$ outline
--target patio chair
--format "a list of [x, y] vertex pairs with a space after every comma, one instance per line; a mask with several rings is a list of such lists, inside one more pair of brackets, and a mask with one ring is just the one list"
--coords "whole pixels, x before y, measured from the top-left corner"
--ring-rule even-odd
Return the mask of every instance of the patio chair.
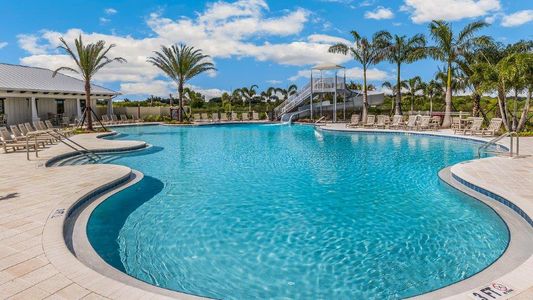
[[125, 116], [127, 115], [121, 114], [120, 117], [120, 122], [123, 123], [129, 123], [129, 121], [127, 117]]
[[111, 122], [108, 116], [106, 115], [102, 115], [101, 118], [102, 122], [104, 125], [108, 125], [112, 123]]
[[375, 128], [385, 128], [388, 122], [387, 123], [388, 116], [382, 115], [378, 115], [377, 117], [377, 121], [374, 125]]
[[67, 136], [71, 136], [73, 133], [73, 131], [69, 129], [64, 129], [54, 128], [54, 127], [50, 120], [47, 120], [44, 122], [47, 128], [47, 129], [52, 130], [58, 132], [63, 135]]
[[7, 129], [7, 128], [3, 127], [1, 128], [0, 129], [0, 141], [5, 152], [6, 153], [10, 152], [7, 150], [10, 149], [14, 152], [18, 150], [24, 149], [24, 150], [29, 148], [34, 150], [36, 153], [38, 150], [38, 144], [35, 142], [30, 142], [30, 139], [26, 142], [18, 142], [14, 139], [11, 136], [11, 135]]
[[[57, 140], [57, 139], [45, 133], [40, 133], [34, 130], [29, 123], [24, 123], [26, 124], [18, 124], [19, 131], [25, 136], [36, 136], [41, 140], [45, 141], [51, 144], [54, 144]], [[30, 131], [28, 127], [32, 129]]]
[[473, 120], [469, 127], [459, 130], [454, 130], [454, 134], [459, 133], [465, 135], [467, 135], [469, 132], [472, 136], [476, 132], [480, 132], [483, 122], [483, 118], [473, 118]]
[[27, 136], [22, 133], [16, 125], [10, 125], [10, 129], [12, 134], [13, 139], [17, 142], [21, 142], [19, 143], [25, 142], [28, 138], [30, 142], [35, 143], [36, 143], [43, 148], [45, 147], [45, 143], [49, 142], [51, 143], [49, 139], [42, 139], [41, 137], [37, 136]]
[[201, 118], [200, 114], [198, 113], [194, 113], [193, 116], [193, 120], [199, 122]]
[[431, 118], [430, 125], [434, 130], [438, 130], [440, 128], [441, 122], [441, 117], [439, 116], [434, 116], [432, 117]]
[[110, 118], [111, 117], [112, 124], [117, 124], [121, 123], [118, 119], [116, 115], [115, 114], [111, 114]]
[[212, 113], [212, 119], [211, 117], [212, 122], [219, 122], [220, 120], [219, 121], [219, 117], [218, 113]]
[[245, 114], [243, 111], [242, 116], [242, 121], [249, 121], [249, 113], [246, 112]]
[[221, 116], [220, 120], [224, 122], [227, 122], [228, 121], [228, 117], [226, 112], [221, 112]]
[[489, 136], [494, 136], [499, 132], [501, 127], [503, 123], [503, 120], [500, 118], [492, 118], [490, 122], [488, 127], [481, 130], [482, 131], [473, 132], [473, 134], [475, 134], [480, 133], [484, 137], [486, 133]]
[[206, 113], [201, 113], [201, 121], [206, 122], [210, 121], [209, 120], [208, 114]]
[[399, 129], [403, 128], [404, 124], [403, 120], [403, 116], [401, 115], [394, 115], [391, 124], [389, 124], [388, 128], [393, 129]]
[[352, 114], [351, 116], [350, 123], [348, 123], [347, 122], [346, 127], [359, 127], [360, 125], [360, 115], [358, 114]]
[[236, 121], [240, 120], [238, 118], [238, 114], [235, 112], [231, 112], [231, 121]]
[[367, 119], [365, 124], [363, 124], [363, 127], [373, 127], [375, 124], [375, 117], [376, 119], [375, 115], [369, 115], [368, 114]]
[[409, 117], [406, 126], [405, 126], [407, 130], [415, 130], [417, 125], [418, 117], [418, 115], [409, 115]]
[[252, 111], [252, 120], [257, 121], [259, 121], [259, 115], [258, 113], [254, 111], [253, 113]]
[[421, 116], [420, 121], [417, 126], [417, 129], [421, 131], [426, 130], [432, 129], [431, 128], [431, 126], [430, 121], [431, 123], [431, 117], [429, 116]]

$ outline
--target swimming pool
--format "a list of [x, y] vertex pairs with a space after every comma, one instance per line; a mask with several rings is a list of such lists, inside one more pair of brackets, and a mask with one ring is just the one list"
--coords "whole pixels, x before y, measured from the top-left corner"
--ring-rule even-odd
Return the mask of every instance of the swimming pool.
[[402, 298], [430, 291], [464, 279], [484, 269], [503, 253], [509, 241], [508, 228], [496, 213], [484, 204], [466, 196], [438, 181], [437, 172], [444, 167], [475, 157], [478, 144], [471, 141], [418, 135], [370, 133], [322, 133], [309, 126], [245, 125], [181, 127], [153, 126], [117, 128], [121, 139], [143, 140], [154, 146], [144, 151], [108, 156], [106, 162], [126, 165], [143, 172], [146, 177], [137, 184], [110, 197], [93, 211], [87, 227], [87, 233], [92, 246], [106, 262], [136, 278], [164, 288], [207, 297], [227, 299], [278, 298]]

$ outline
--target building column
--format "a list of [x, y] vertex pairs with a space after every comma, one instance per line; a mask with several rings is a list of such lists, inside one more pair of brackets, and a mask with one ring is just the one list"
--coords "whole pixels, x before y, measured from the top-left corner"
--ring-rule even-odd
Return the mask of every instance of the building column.
[[113, 113], [113, 110], [112, 99], [108, 99], [107, 109], [107, 113], [110, 117]]
[[77, 98], [76, 101], [76, 112], [77, 118], [81, 120], [82, 116], [81, 105], [81, 99]]
[[38, 117], [37, 110], [36, 98], [35, 97], [31, 97], [31, 108], [32, 122], [40, 121], [40, 118]]

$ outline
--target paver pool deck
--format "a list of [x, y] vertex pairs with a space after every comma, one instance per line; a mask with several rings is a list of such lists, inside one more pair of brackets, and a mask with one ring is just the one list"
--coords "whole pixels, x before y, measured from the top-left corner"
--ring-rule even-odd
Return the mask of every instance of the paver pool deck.
[[[107, 277], [84, 265], [68, 249], [64, 241], [63, 228], [66, 211], [77, 201], [100, 187], [129, 178], [133, 172], [129, 167], [114, 165], [88, 165], [53, 167], [45, 167], [45, 162], [49, 159], [72, 151], [66, 145], [58, 144], [39, 152], [39, 159], [32, 153], [30, 161], [26, 160], [26, 152], [4, 154], [0, 152], [0, 299], [144, 299], [165, 298], [165, 296], [138, 288]], [[498, 194], [512, 201], [533, 217], [533, 155], [533, 138], [521, 138], [521, 153], [526, 156], [518, 158], [495, 157], [459, 164], [452, 167], [452, 173], [478, 186]], [[517, 269], [504, 276], [502, 280], [517, 290], [512, 295], [514, 299], [533, 299], [533, 256]], [[145, 146], [143, 141], [124, 141], [97, 139], [98, 134], [83, 134], [72, 138], [89, 149], [107, 150], [116, 149], [134, 149]], [[330, 130], [347, 130], [343, 123], [325, 126]], [[471, 299], [465, 294], [458, 294], [453, 299]], [[195, 298], [184, 294], [182, 298]], [[438, 134], [448, 135], [447, 131]]]

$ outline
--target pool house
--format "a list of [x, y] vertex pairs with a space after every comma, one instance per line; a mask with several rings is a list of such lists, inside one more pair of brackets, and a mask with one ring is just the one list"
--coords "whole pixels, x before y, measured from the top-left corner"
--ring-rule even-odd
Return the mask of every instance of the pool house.
[[[70, 121], [81, 118], [82, 113], [86, 105], [86, 99], [83, 81], [70, 76], [59, 73], [53, 78], [53, 71], [48, 69], [0, 63], [0, 125], [8, 125], [41, 120], [50, 120], [57, 124], [64, 120], [63, 117], [68, 117]], [[93, 84], [91, 90], [91, 106], [96, 107], [97, 100], [107, 100], [107, 114], [113, 114], [112, 101], [119, 93], [109, 89]]]

